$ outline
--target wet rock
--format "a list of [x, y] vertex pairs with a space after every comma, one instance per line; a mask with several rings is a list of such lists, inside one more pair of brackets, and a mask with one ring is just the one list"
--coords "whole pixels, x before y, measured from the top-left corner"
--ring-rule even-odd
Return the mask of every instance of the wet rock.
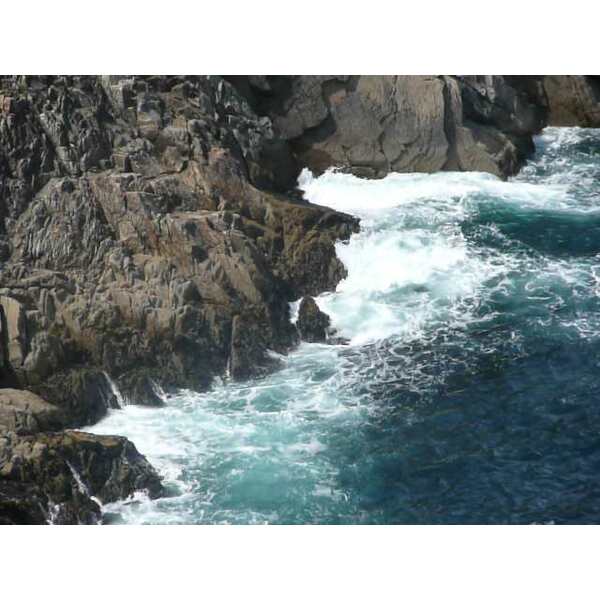
[[48, 498], [31, 484], [9, 481], [0, 479], [0, 525], [38, 525], [47, 524], [51, 518], [48, 507], [49, 503]]
[[325, 343], [327, 340], [327, 332], [330, 325], [330, 319], [328, 315], [319, 309], [313, 297], [305, 296], [300, 303], [297, 324], [298, 331], [302, 340], [308, 342], [316, 342]]
[[152, 378], [151, 374], [142, 371], [129, 373], [119, 380], [119, 387], [127, 404], [132, 404], [157, 407], [164, 405], [164, 393]]
[[[232, 322], [231, 343], [229, 371], [232, 378], [238, 380], [246, 379], [252, 375], [259, 376], [267, 374], [282, 365], [280, 360], [269, 351], [269, 332], [264, 329], [255, 313], [247, 312], [242, 315], [236, 315]], [[288, 334], [290, 338], [290, 345], [296, 341], [295, 332], [290, 324]]]
[[[101, 518], [100, 504], [126, 498], [138, 490], [145, 490], [152, 498], [164, 493], [160, 477], [147, 461], [127, 439], [116, 436], [101, 436], [75, 431], [67, 431], [60, 433], [45, 433], [29, 436], [12, 436], [0, 437], [0, 520], [23, 522], [39, 522], [42, 512], [46, 521], [57, 523], [95, 523]], [[23, 502], [24, 491], [32, 492], [35, 500]], [[20, 510], [15, 513], [15, 505]]]
[[50, 400], [52, 404], [59, 408], [63, 416], [64, 427], [79, 427], [93, 424], [105, 416], [109, 408], [120, 408], [117, 398], [105, 373], [97, 369], [83, 368], [76, 368], [62, 371], [49, 377], [42, 383], [32, 386], [33, 390], [42, 397]]
[[326, 342], [330, 345], [341, 345], [345, 346], [350, 344], [350, 339], [345, 337], [338, 334], [338, 330], [334, 328], [330, 328], [327, 333], [327, 338]]

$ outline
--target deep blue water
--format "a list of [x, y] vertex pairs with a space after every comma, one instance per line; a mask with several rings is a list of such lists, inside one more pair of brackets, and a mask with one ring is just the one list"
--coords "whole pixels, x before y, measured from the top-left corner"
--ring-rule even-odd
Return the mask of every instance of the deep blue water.
[[362, 231], [337, 249], [350, 274], [335, 293], [317, 299], [343, 334], [351, 339], [351, 346], [304, 345], [284, 359], [285, 368], [266, 378], [242, 384], [220, 382], [204, 395], [185, 391], [170, 397], [162, 410], [130, 406], [114, 411], [92, 431], [127, 435], [164, 475], [172, 496], [152, 502], [143, 495], [105, 508], [109, 522], [156, 523], [600, 523], [600, 130], [551, 128], [538, 138], [536, 157], [509, 183], [481, 173], [395, 174], [377, 182], [329, 172], [316, 179], [306, 172], [299, 181], [309, 200], [357, 214], [362, 219]]

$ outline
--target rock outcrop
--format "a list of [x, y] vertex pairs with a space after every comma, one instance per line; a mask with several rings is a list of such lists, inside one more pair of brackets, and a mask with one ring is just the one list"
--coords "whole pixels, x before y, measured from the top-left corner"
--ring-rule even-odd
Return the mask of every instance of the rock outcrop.
[[549, 125], [564, 126], [600, 127], [600, 76], [543, 76], [543, 86], [548, 109], [547, 121]]
[[243, 379], [278, 367], [270, 350], [284, 354], [299, 341], [297, 330], [289, 318], [289, 301], [334, 288], [346, 272], [335, 254], [334, 243], [358, 230], [358, 222], [353, 217], [305, 202], [293, 190], [300, 168], [287, 141], [274, 133], [270, 118], [257, 115], [231, 84], [219, 77], [43, 77], [0, 77], [0, 435], [0, 522], [96, 522], [100, 517], [100, 503], [122, 498], [141, 488], [160, 493], [158, 476], [127, 440], [58, 430], [92, 424], [125, 401], [160, 406], [166, 389], [178, 387], [205, 388], [217, 373]]
[[330, 319], [328, 315], [320, 310], [314, 298], [306, 295], [302, 300], [299, 306], [297, 325], [300, 336], [303, 341], [314, 343], [315, 342], [323, 343], [327, 341], [327, 334], [330, 323]]
[[72, 410], [81, 410], [75, 396], [74, 406], [57, 407], [29, 391], [1, 388], [0, 393], [0, 524], [46, 524], [98, 523], [102, 518], [101, 504], [125, 498], [137, 491], [145, 491], [153, 498], [164, 492], [158, 473], [125, 437], [99, 436], [75, 431], [61, 431], [73, 418]]
[[[166, 390], [181, 387], [204, 389], [216, 374], [242, 379], [277, 369], [278, 356], [303, 341], [341, 343], [311, 296], [334, 289], [346, 273], [335, 252], [335, 244], [359, 230], [356, 218], [306, 202], [294, 187], [303, 166], [319, 173], [333, 166], [366, 177], [382, 177], [393, 171], [484, 170], [505, 178], [516, 173], [533, 148], [532, 136], [546, 124], [599, 126], [599, 78], [542, 76], [235, 76], [6, 76], [0, 78], [0, 522], [97, 522], [100, 512], [99, 503], [122, 498], [139, 489], [161, 493], [159, 477], [128, 440], [59, 430], [92, 424], [125, 402], [160, 406]], [[297, 327], [290, 322], [289, 303], [303, 298]]]
[[536, 98], [528, 88], [533, 82], [500, 76], [279, 76], [275, 77], [234, 77], [230, 80], [245, 95], [258, 113], [271, 118], [275, 132], [289, 143], [301, 165], [319, 173], [334, 166], [364, 177], [382, 177], [391, 172], [434, 172], [442, 170], [484, 170], [503, 177], [514, 174], [533, 150], [532, 135], [544, 126], [545, 109], [534, 102]]
[[269, 117], [258, 116], [231, 84], [219, 77], [14, 77], [0, 81], [0, 248], [3, 260], [0, 272], [0, 310], [3, 344], [3, 384], [28, 388], [62, 409], [72, 427], [94, 423], [117, 403], [108, 375], [128, 402], [161, 404], [160, 389], [178, 387], [204, 388], [229, 366], [232, 377], [247, 377], [275, 367], [268, 351], [285, 352], [297, 342], [297, 332], [289, 320], [288, 301], [334, 288], [346, 272], [335, 254], [334, 241], [348, 238], [358, 225], [354, 218], [280, 192], [294, 187], [299, 168], [287, 141], [275, 135]]
[[0, 523], [35, 524], [53, 523], [58, 524], [82, 523], [89, 524], [98, 522], [101, 518], [101, 504], [127, 498], [136, 491], [144, 490], [153, 498], [163, 493], [162, 483], [156, 471], [127, 439], [116, 436], [100, 436], [74, 431], [67, 431], [60, 433], [39, 433], [35, 435], [0, 435]]

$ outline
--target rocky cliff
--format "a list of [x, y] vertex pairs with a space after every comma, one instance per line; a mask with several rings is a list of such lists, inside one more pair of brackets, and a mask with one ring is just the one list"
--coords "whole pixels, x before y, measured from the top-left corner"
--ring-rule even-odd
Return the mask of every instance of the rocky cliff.
[[258, 117], [229, 83], [215, 77], [50, 77], [4, 79], [0, 121], [1, 225], [2, 269], [0, 273], [0, 302], [5, 349], [3, 363], [5, 376], [64, 408], [73, 417], [72, 426], [93, 422], [115, 402], [106, 374], [116, 381], [127, 401], [159, 403], [158, 386], [205, 387], [214, 375], [229, 371], [234, 378], [259, 374], [272, 365], [266, 349], [283, 352], [295, 344], [298, 335], [288, 319], [288, 301], [335, 287], [345, 271], [335, 256], [333, 241], [347, 238], [358, 226], [353, 218], [279, 193], [293, 188], [299, 168], [286, 141], [275, 137], [269, 118]]
[[390, 172], [434, 172], [442, 170], [485, 171], [504, 177], [515, 174], [533, 150], [532, 136], [547, 125], [600, 126], [600, 78], [592, 76], [300, 76], [246, 76], [228, 78], [247, 99], [257, 113], [270, 117], [276, 135], [287, 140], [300, 164], [318, 173], [335, 166], [364, 177], [381, 177]]
[[[294, 187], [299, 167], [287, 142], [275, 136], [269, 119], [256, 115], [242, 96], [226, 80], [216, 77], [4, 77], [0, 82], [0, 369], [2, 388], [24, 388], [36, 393], [26, 400], [7, 390], [0, 399], [0, 416], [5, 434], [0, 473], [12, 483], [3, 505], [29, 494], [42, 499], [43, 510], [30, 517], [35, 522], [48, 513], [49, 502], [70, 507], [59, 520], [89, 521], [93, 516], [76, 511], [77, 498], [69, 492], [53, 493], [44, 469], [22, 471], [22, 459], [12, 460], [10, 450], [48, 445], [45, 431], [92, 424], [122, 401], [161, 404], [161, 388], [188, 387], [204, 389], [216, 374], [242, 378], [263, 373], [278, 363], [268, 351], [285, 352], [299, 341], [297, 332], [289, 319], [289, 301], [335, 287], [346, 271], [335, 255], [334, 241], [348, 238], [358, 225], [352, 217], [306, 203], [293, 194], [281, 194]], [[98, 440], [87, 449], [103, 465], [106, 461], [106, 441]], [[50, 441], [58, 462], [65, 440], [57, 436]], [[125, 497], [134, 487], [121, 485], [120, 494]], [[75, 481], [63, 467], [65, 480]]]
[[381, 177], [392, 171], [436, 172], [442, 170], [483, 170], [504, 177], [515, 173], [533, 149], [531, 136], [544, 126], [545, 108], [537, 103], [542, 94], [541, 81], [499, 76], [321, 76], [317, 77], [292, 76], [288, 77], [234, 77], [230, 79], [260, 115], [270, 116], [276, 134], [287, 141], [301, 163], [318, 173], [334, 165], [361, 176]]
[[[289, 320], [289, 302], [333, 289], [346, 274], [333, 245], [358, 230], [358, 222], [348, 215], [306, 203], [294, 189], [299, 171], [306, 166], [317, 173], [334, 166], [364, 177], [381, 177], [392, 171], [485, 170], [504, 178], [516, 172], [533, 149], [532, 136], [547, 123], [591, 125], [598, 122], [597, 85], [595, 78], [479, 76], [239, 76], [107, 76], [0, 77], [0, 388], [0, 433], [4, 432], [0, 462], [0, 512], [29, 494], [44, 510], [30, 513], [29, 521], [48, 520], [48, 506], [64, 505], [59, 522], [95, 520], [97, 513], [79, 503], [73, 470], [64, 468], [66, 447], [81, 446], [102, 465], [119, 470], [107, 445], [131, 453], [126, 441], [75, 438], [52, 432], [90, 424], [123, 402], [161, 404], [163, 389], [207, 387], [216, 374], [246, 379], [277, 367], [273, 352], [285, 353], [303, 339], [322, 339], [329, 321], [306, 300], [301, 332]], [[23, 466], [48, 455], [69, 485], [61, 491], [50, 489], [45, 469]], [[143, 477], [112, 490], [111, 499], [146, 486]]]
[[542, 81], [548, 109], [547, 120], [548, 125], [565, 126], [600, 127], [600, 76], [545, 76]]

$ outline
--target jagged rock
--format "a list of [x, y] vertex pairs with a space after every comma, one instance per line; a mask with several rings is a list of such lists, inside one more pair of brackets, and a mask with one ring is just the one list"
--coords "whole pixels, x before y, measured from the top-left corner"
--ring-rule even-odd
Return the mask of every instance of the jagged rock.
[[545, 124], [545, 108], [533, 100], [530, 88], [532, 84], [516, 77], [492, 76], [461, 76], [456, 78], [445, 77], [446, 85], [446, 131], [451, 145], [445, 170], [478, 171], [487, 171], [502, 177], [516, 174], [524, 162], [535, 150], [532, 135], [540, 131]]
[[[270, 348], [269, 340], [272, 334], [270, 329], [278, 324], [273, 324], [265, 328], [263, 324], [264, 320], [259, 313], [259, 308], [254, 311], [248, 310], [243, 314], [235, 316], [232, 321], [229, 372], [233, 379], [245, 379], [252, 375], [263, 375], [279, 366], [280, 362], [269, 350], [280, 350], [280, 347]], [[281, 347], [294, 345], [297, 340], [296, 330], [287, 320], [287, 314], [281, 316], [288, 337], [287, 343]]]
[[[276, 366], [268, 351], [285, 352], [297, 342], [288, 317], [288, 302], [306, 294], [334, 288], [346, 272], [335, 255], [334, 242], [349, 236], [359, 226], [354, 218], [277, 193], [293, 187], [299, 170], [287, 141], [275, 134], [270, 118], [258, 115], [230, 83], [219, 77], [54, 77], [0, 78], [0, 92], [10, 99], [0, 117], [0, 250], [8, 254], [0, 272], [0, 295], [11, 303], [10, 331], [6, 332], [10, 361], [3, 360], [1, 385], [8, 385], [10, 372], [14, 372], [13, 385], [33, 390], [68, 414], [70, 426], [90, 424], [116, 404], [103, 373], [109, 374], [129, 401], [159, 403], [154, 383], [165, 389], [176, 387], [204, 388], [232, 362], [237, 377], [260, 374]], [[252, 315], [247, 326], [260, 329], [260, 351], [244, 362], [231, 354], [237, 340], [248, 336], [232, 323], [237, 315]]]
[[141, 372], [134, 371], [122, 377], [119, 381], [119, 388], [126, 402], [130, 404], [159, 407], [164, 405], [163, 393], [150, 374], [142, 370]]
[[313, 297], [305, 296], [300, 303], [298, 315], [297, 326], [301, 339], [307, 342], [319, 342], [323, 343], [327, 341], [327, 331], [330, 325], [330, 319], [328, 315], [319, 309]]
[[[555, 114], [550, 78], [497, 76], [242, 76], [226, 78], [215, 76], [8, 76], [0, 78], [0, 289], [1, 324], [0, 386], [28, 388], [59, 407], [73, 424], [91, 423], [116, 404], [103, 372], [109, 374], [131, 401], [157, 401], [152, 382], [167, 390], [177, 387], [204, 388], [229, 366], [235, 378], [261, 374], [278, 365], [271, 352], [284, 353], [297, 343], [297, 335], [289, 320], [288, 302], [334, 289], [346, 273], [335, 253], [335, 241], [347, 239], [359, 227], [356, 218], [305, 202], [292, 192], [300, 168], [306, 165], [318, 172], [334, 165], [363, 176], [380, 177], [392, 171], [483, 170], [505, 176], [515, 173], [533, 148], [531, 135], [543, 126], [548, 112]], [[580, 78], [572, 82], [594, 92], [593, 80]]]
[[[100, 519], [100, 504], [126, 498], [138, 490], [146, 490], [152, 498], [164, 493], [160, 477], [132, 443], [119, 436], [101, 436], [75, 431], [67, 431], [60, 433], [44, 433], [31, 436], [14, 436], [0, 437], [0, 521], [39, 522], [43, 513], [45, 522], [64, 523], [94, 523]], [[34, 501], [21, 502], [25, 491], [33, 495]], [[15, 512], [15, 503], [21, 512]]]
[[545, 125], [543, 106], [537, 102], [536, 94], [541, 90], [533, 78], [496, 76], [461, 76], [456, 79], [463, 101], [463, 117], [466, 121], [493, 126], [506, 135], [529, 136], [534, 132], [538, 131]]
[[93, 424], [105, 416], [109, 408], [119, 408], [118, 400], [105, 373], [101, 370], [90, 368], [76, 368], [63, 370], [47, 378], [42, 382], [31, 387], [40, 396], [50, 399], [52, 403], [60, 409], [63, 415], [64, 426], [71, 427], [79, 427]]
[[0, 432], [12, 431], [18, 434], [28, 434], [61, 429], [65, 423], [65, 417], [57, 407], [50, 404], [38, 396], [28, 391], [3, 388], [0, 392]]

